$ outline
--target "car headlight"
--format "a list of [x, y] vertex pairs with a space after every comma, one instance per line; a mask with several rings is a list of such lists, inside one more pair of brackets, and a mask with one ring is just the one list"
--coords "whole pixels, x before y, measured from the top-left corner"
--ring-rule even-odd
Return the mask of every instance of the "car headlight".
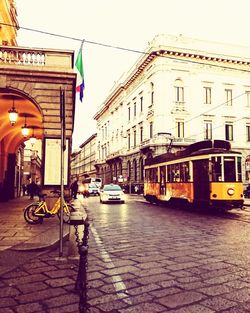
[[234, 195], [235, 192], [233, 188], [229, 188], [227, 191], [228, 195], [230, 196]]
[[103, 193], [102, 196], [103, 199], [107, 200], [108, 198], [108, 194]]

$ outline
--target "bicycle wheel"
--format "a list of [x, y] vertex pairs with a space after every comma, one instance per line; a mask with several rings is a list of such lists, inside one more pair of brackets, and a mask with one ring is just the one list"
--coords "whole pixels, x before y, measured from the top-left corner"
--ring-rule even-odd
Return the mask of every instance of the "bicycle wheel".
[[38, 217], [35, 213], [36, 208], [37, 210], [38, 204], [33, 203], [26, 207], [24, 211], [24, 218], [27, 223], [31, 224], [35, 224], [42, 223], [43, 219], [43, 217], [39, 216]]
[[[63, 218], [63, 222], [65, 223], [69, 223], [70, 221], [70, 213], [74, 211], [75, 211], [74, 207], [71, 205], [67, 203], [67, 208], [64, 204]], [[60, 219], [60, 209], [57, 214], [59, 219]]]

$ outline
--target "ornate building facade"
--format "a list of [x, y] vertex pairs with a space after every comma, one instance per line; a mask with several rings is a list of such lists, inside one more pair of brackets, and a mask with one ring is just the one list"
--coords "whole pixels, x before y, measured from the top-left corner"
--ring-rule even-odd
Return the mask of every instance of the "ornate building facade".
[[[130, 71], [113, 88], [110, 94], [94, 117], [97, 123], [97, 161], [96, 165], [99, 174], [105, 182], [118, 182], [122, 184], [132, 192], [137, 184], [142, 190], [144, 177], [143, 170], [145, 158], [163, 153], [169, 150], [176, 151], [195, 141], [210, 139], [222, 139], [230, 141], [233, 148], [242, 152], [244, 160], [249, 160], [250, 147], [250, 48], [205, 41], [178, 36], [157, 35]], [[249, 166], [244, 169], [245, 175], [244, 182], [248, 181]]]
[[[0, 57], [0, 200], [6, 200], [19, 196], [24, 177], [23, 174], [24, 142], [34, 136], [42, 141], [43, 145], [42, 160], [42, 184], [45, 189], [49, 189], [57, 185], [60, 171], [59, 164], [60, 153], [59, 149], [61, 137], [61, 124], [60, 113], [61, 103], [60, 90], [65, 91], [65, 133], [67, 145], [65, 161], [67, 177], [70, 178], [69, 163], [74, 122], [76, 74], [74, 72], [74, 51], [39, 48], [20, 47], [16, 45], [16, 32], [18, 28], [15, 8], [14, 1], [1, 0], [0, 13]], [[14, 112], [17, 118], [15, 121], [11, 120]], [[17, 25], [17, 27], [12, 27], [7, 25]]]

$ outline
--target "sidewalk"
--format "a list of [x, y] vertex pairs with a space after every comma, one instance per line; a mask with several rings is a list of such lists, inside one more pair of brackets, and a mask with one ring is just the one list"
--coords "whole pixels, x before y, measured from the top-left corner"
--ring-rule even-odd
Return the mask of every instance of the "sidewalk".
[[[29, 204], [33, 202], [27, 196], [18, 199], [14, 199], [7, 202], [1, 202], [0, 205], [0, 275], [9, 271], [22, 264], [27, 260], [49, 249], [57, 247], [60, 241], [60, 222], [57, 216], [44, 219], [42, 224], [33, 225], [29, 224], [24, 220], [23, 213], [23, 209]], [[63, 224], [63, 235], [62, 239], [64, 243], [69, 237], [70, 226], [67, 224]], [[73, 201], [73, 205], [77, 208], [81, 206], [80, 201], [77, 199]]]
[[[64, 230], [63, 239], [67, 241], [63, 245], [63, 256], [59, 258], [59, 252], [58, 248], [59, 240], [59, 220], [57, 217], [45, 219], [43, 224], [34, 225], [30, 225], [26, 223], [23, 217], [23, 208], [33, 201], [25, 197], [0, 204], [0, 313], [30, 313], [35, 312], [40, 313], [45, 312], [62, 313], [70, 312], [74, 313], [79, 312], [79, 296], [75, 291], [75, 283], [77, 278], [79, 258], [77, 257], [68, 258], [67, 256], [70, 243], [66, 240], [70, 234], [70, 225], [64, 225]], [[77, 198], [73, 204], [77, 209], [83, 208], [80, 202]]]

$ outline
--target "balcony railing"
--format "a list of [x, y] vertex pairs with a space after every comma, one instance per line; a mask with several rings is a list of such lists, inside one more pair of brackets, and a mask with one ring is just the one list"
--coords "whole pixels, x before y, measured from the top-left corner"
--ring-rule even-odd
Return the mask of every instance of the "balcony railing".
[[181, 101], [176, 101], [175, 100], [174, 105], [171, 112], [175, 113], [176, 112], [181, 112], [186, 111], [185, 102]]
[[0, 46], [0, 64], [8, 65], [12, 65], [19, 66], [17, 65], [26, 66], [39, 66], [67, 68], [72, 68], [73, 61], [73, 55], [74, 55], [73, 51], [46, 49], [31, 48], [11, 46]]

